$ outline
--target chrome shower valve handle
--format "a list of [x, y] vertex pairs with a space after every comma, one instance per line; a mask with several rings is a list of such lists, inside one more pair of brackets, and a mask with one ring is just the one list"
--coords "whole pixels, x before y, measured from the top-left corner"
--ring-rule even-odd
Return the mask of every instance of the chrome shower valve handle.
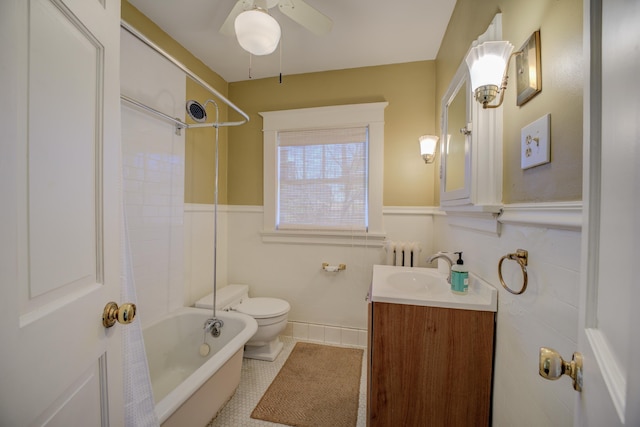
[[221, 329], [224, 325], [224, 323], [221, 319], [215, 318], [210, 318], [205, 321], [204, 326], [205, 333], [210, 332], [213, 337], [219, 337], [221, 333]]

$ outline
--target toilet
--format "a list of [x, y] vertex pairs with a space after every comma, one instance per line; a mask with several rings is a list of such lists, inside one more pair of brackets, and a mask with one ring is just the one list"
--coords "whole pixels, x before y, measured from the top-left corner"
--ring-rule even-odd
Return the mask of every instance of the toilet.
[[[250, 298], [248, 295], [249, 285], [230, 284], [217, 290], [216, 305], [216, 310], [235, 311], [252, 316], [258, 322], [258, 330], [245, 346], [244, 357], [254, 359], [269, 361], [274, 361], [283, 348], [283, 344], [279, 339], [279, 335], [286, 327], [290, 306], [288, 302], [282, 299], [262, 297]], [[213, 305], [213, 293], [211, 293], [196, 302], [194, 307], [212, 309]]]

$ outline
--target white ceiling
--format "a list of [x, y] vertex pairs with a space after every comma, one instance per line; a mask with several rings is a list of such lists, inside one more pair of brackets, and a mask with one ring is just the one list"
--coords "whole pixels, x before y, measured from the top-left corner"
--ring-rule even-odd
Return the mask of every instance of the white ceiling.
[[[322, 36], [315, 35], [284, 15], [275, 7], [268, 10], [280, 24], [282, 31], [282, 75], [361, 67], [435, 59], [443, 36], [455, 4], [455, 0], [305, 0], [311, 5], [333, 20], [333, 29], [329, 34]], [[249, 54], [242, 49], [235, 38], [222, 35], [218, 31], [237, 0], [128, 0], [131, 4], [152, 20], [173, 38], [220, 75], [228, 82], [249, 80]], [[252, 57], [251, 79], [277, 76], [280, 72], [280, 55], [277, 49], [272, 55]]]

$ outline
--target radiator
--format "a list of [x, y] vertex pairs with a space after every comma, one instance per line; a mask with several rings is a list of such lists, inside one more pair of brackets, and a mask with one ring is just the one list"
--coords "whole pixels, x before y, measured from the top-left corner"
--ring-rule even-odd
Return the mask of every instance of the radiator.
[[386, 264], [391, 265], [411, 267], [415, 267], [419, 266], [419, 257], [421, 250], [420, 246], [418, 242], [402, 242], [388, 241], [385, 243], [386, 257]]

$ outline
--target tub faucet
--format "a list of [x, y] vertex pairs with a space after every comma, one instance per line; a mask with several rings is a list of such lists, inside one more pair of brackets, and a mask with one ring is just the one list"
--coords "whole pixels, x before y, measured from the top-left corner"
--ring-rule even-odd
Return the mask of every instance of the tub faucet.
[[435, 254], [433, 255], [427, 259], [427, 263], [430, 263], [437, 259], [443, 258], [449, 265], [447, 281], [447, 283], [451, 284], [451, 272], [453, 264], [453, 262], [447, 255], [443, 254]]
[[224, 324], [224, 323], [221, 319], [215, 318], [210, 318], [205, 321], [204, 326], [205, 333], [210, 333], [214, 337], [219, 337], [221, 333], [221, 329]]

